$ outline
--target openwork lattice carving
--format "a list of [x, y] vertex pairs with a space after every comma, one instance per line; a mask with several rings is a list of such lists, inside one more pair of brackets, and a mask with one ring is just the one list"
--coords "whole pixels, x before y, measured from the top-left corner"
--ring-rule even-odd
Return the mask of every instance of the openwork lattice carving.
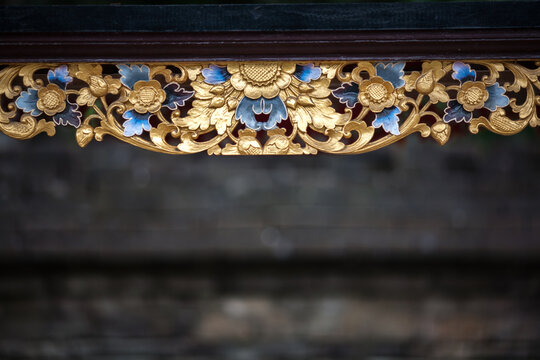
[[74, 126], [78, 144], [84, 148], [93, 138], [99, 141], [106, 135], [111, 135], [123, 141], [145, 149], [167, 153], [183, 154], [206, 151], [210, 154], [314, 154], [319, 151], [340, 154], [353, 154], [371, 151], [388, 145], [416, 132], [425, 137], [431, 136], [442, 145], [448, 141], [452, 126], [468, 125], [470, 132], [478, 133], [480, 126], [501, 135], [516, 134], [528, 126], [537, 127], [540, 101], [539, 63], [478, 61], [472, 62], [426, 61], [405, 63], [357, 62], [233, 62], [213, 64], [191, 63], [144, 64], [26, 64], [5, 66], [0, 72], [0, 130], [8, 136], [19, 139], [28, 139], [42, 132], [53, 135], [57, 126]]

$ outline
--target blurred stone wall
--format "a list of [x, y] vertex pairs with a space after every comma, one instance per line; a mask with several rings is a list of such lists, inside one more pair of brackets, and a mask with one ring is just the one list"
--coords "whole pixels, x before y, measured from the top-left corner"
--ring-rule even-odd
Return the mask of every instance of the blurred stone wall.
[[286, 359], [514, 359], [540, 358], [540, 131], [532, 129], [511, 138], [483, 132], [477, 136], [456, 133], [443, 148], [432, 141], [412, 137], [388, 148], [360, 156], [244, 157], [174, 156], [151, 153], [110, 139], [78, 149], [71, 129], [59, 129], [59, 135], [18, 142], [0, 135], [0, 359], [15, 359], [199, 359], [203, 360]]

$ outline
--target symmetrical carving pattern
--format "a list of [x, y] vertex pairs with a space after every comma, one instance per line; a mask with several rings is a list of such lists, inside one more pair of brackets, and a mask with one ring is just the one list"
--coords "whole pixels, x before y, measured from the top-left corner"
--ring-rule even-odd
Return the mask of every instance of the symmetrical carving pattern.
[[481, 125], [496, 134], [514, 135], [529, 125], [534, 127], [539, 123], [537, 108], [540, 103], [539, 63], [482, 61], [472, 62], [426, 61], [409, 63], [353, 62], [234, 62], [214, 64], [190, 63], [146, 64], [29, 64], [4, 66], [0, 71], [0, 130], [8, 136], [19, 139], [28, 139], [42, 132], [53, 135], [57, 126], [74, 126], [78, 144], [84, 148], [93, 138], [101, 142], [104, 135], [111, 135], [132, 145], [159, 152], [182, 154], [206, 151], [210, 154], [314, 154], [319, 151], [340, 154], [353, 154], [371, 151], [393, 143], [415, 132], [424, 137], [431, 136], [442, 145], [449, 140], [452, 123], [468, 123], [470, 132], [477, 133]]

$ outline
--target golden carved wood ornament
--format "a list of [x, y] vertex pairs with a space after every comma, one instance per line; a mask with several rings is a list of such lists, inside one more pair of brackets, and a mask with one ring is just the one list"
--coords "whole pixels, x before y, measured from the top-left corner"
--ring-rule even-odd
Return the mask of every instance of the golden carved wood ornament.
[[453, 126], [468, 126], [470, 133], [478, 133], [480, 126], [501, 135], [514, 135], [528, 126], [535, 127], [539, 122], [537, 108], [540, 103], [539, 63], [529, 62], [464, 61], [383, 62], [290, 62], [167, 63], [131, 64], [28, 64], [6, 65], [0, 70], [0, 131], [15, 139], [28, 139], [42, 132], [54, 135], [56, 126], [74, 126], [78, 145], [83, 147], [93, 140], [101, 141], [104, 135], [111, 135], [125, 142], [149, 150], [174, 154], [184, 154], [205, 151], [209, 154], [239, 155], [315, 154], [320, 151], [337, 154], [358, 154], [384, 147], [414, 133], [433, 138], [441, 145], [447, 143]]

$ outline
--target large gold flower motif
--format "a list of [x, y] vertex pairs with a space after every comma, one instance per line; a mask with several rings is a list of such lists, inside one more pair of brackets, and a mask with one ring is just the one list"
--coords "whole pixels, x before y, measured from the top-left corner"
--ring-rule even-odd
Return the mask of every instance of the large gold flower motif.
[[132, 91], [129, 96], [129, 100], [133, 105], [136, 112], [143, 114], [148, 112], [152, 113], [157, 112], [161, 107], [161, 105], [166, 98], [165, 91], [161, 88], [161, 84], [156, 80], [145, 81], [141, 80], [135, 83]]
[[396, 100], [396, 94], [392, 83], [384, 80], [380, 77], [377, 76], [362, 82], [359, 88], [359, 93], [358, 97], [361, 104], [369, 107], [371, 111], [376, 113], [380, 112], [386, 108], [393, 106]]
[[235, 63], [227, 65], [227, 71], [232, 75], [230, 80], [233, 87], [239, 91], [243, 91], [245, 96], [251, 99], [259, 99], [261, 96], [269, 99], [277, 96], [281, 90], [287, 88], [290, 84], [292, 79], [290, 75], [294, 73], [296, 66], [294, 63], [247, 63], [243, 64]]
[[476, 81], [466, 81], [462, 86], [457, 95], [457, 100], [463, 107], [466, 111], [471, 112], [474, 110], [479, 109], [483, 107], [485, 102], [489, 98], [489, 94], [484, 83]]
[[51, 116], [63, 111], [66, 107], [66, 94], [55, 84], [48, 84], [47, 86], [38, 90], [38, 95], [37, 108], [45, 113], [46, 115]]

